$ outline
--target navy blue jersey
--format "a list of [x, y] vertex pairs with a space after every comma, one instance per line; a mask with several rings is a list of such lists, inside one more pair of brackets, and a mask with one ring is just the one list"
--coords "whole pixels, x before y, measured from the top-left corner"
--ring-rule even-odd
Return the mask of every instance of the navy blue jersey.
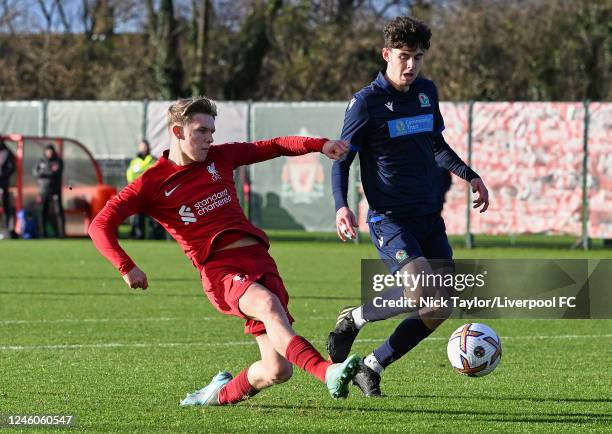
[[390, 214], [394, 213], [418, 216], [434, 213], [441, 209], [436, 180], [438, 165], [449, 170], [467, 181], [479, 177], [456, 154], [443, 139], [444, 122], [439, 109], [437, 89], [432, 81], [419, 77], [411, 84], [407, 92], [399, 92], [386, 80], [382, 71], [373, 82], [354, 95], [346, 110], [341, 138], [351, 143], [350, 150], [345, 159], [335, 162], [332, 169], [332, 181], [336, 210], [347, 205], [349, 167], [359, 152], [362, 184], [370, 207], [374, 212]]

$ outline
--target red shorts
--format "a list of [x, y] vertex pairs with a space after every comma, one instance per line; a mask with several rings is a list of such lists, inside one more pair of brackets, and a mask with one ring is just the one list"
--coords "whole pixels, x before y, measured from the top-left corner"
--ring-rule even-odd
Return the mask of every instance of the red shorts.
[[224, 250], [212, 253], [200, 269], [200, 273], [204, 290], [210, 301], [217, 310], [222, 313], [246, 319], [245, 326], [245, 334], [251, 334], [257, 336], [266, 333], [265, 327], [262, 322], [248, 318], [239, 308], [239, 300], [250, 285], [257, 281], [278, 297], [291, 323], [294, 321], [287, 309], [289, 298], [274, 261], [263, 244]]

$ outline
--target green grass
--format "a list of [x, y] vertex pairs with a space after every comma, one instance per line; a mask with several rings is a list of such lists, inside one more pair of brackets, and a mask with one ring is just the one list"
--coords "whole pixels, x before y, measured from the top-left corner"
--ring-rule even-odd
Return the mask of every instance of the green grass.
[[[61, 241], [0, 241], [0, 413], [36, 414], [65, 413], [76, 414], [76, 431], [111, 432], [256, 432], [343, 431], [378, 432], [400, 431], [419, 432], [545, 432], [590, 431], [609, 432], [612, 425], [612, 320], [486, 320], [501, 336], [505, 353], [500, 367], [488, 377], [475, 379], [454, 374], [446, 359], [446, 338], [461, 323], [457, 319], [447, 323], [384, 374], [382, 386], [388, 397], [381, 399], [365, 399], [353, 387], [348, 400], [333, 401], [323, 385], [299, 370], [289, 382], [272, 388], [234, 407], [180, 409], [178, 403], [187, 393], [206, 384], [219, 368], [236, 373], [258, 357], [257, 347], [242, 332], [242, 320], [217, 314], [203, 294], [197, 273], [173, 242], [122, 242], [125, 247], [149, 276], [150, 290], [128, 290], [117, 272], [99, 255], [87, 240]], [[292, 298], [290, 309], [297, 320], [295, 328], [322, 349], [339, 308], [358, 301], [359, 257], [375, 258], [374, 248], [366, 244], [346, 245], [305, 241], [274, 241], [272, 251]], [[612, 258], [611, 250], [588, 252], [541, 248], [482, 248], [469, 251], [455, 247], [457, 258]], [[371, 351], [375, 341], [386, 337], [396, 323], [390, 320], [366, 327], [354, 349], [362, 355]]]

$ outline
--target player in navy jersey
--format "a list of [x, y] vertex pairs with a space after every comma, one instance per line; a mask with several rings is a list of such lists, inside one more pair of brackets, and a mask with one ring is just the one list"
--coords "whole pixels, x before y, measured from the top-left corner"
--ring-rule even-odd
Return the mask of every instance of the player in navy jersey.
[[[410, 17], [397, 17], [384, 28], [385, 43], [382, 54], [387, 66], [372, 83], [355, 94], [347, 106], [341, 139], [350, 142], [350, 150], [345, 159], [333, 163], [332, 182], [336, 211], [337, 235], [344, 241], [355, 236], [356, 218], [347, 203], [349, 168], [358, 153], [363, 187], [369, 206], [368, 221], [371, 238], [381, 258], [392, 272], [431, 275], [434, 271], [428, 259], [447, 260], [445, 271], [452, 267], [452, 251], [446, 235], [437, 185], [437, 164], [467, 181], [477, 195], [473, 206], [483, 212], [488, 208], [488, 192], [481, 178], [460, 159], [443, 138], [444, 122], [439, 109], [438, 93], [434, 82], [419, 76], [425, 54], [430, 45], [431, 31], [424, 23]], [[404, 355], [434, 331], [450, 313], [448, 309], [441, 308], [417, 309], [401, 322], [387, 340], [364, 359], [354, 382], [368, 396], [380, 396], [380, 376], [385, 368]], [[378, 307], [370, 301], [361, 306], [345, 308], [340, 314], [335, 328], [328, 337], [328, 350], [333, 362], [345, 360], [360, 329], [369, 322], [383, 320], [408, 310], [404, 308]], [[422, 296], [444, 297], [446, 288], [418, 286], [414, 288], [392, 288], [382, 295], [382, 300], [393, 301], [403, 298], [418, 300]]]

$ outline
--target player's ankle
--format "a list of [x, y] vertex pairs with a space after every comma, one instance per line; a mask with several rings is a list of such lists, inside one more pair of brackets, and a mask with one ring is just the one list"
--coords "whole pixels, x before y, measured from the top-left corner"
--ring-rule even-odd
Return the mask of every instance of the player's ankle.
[[371, 369], [380, 375], [384, 372], [384, 368], [378, 361], [373, 353], [369, 354], [364, 360], [364, 364]]
[[363, 306], [359, 306], [351, 311], [351, 315], [355, 326], [358, 330], [364, 327], [367, 322], [367, 321], [363, 316]]

